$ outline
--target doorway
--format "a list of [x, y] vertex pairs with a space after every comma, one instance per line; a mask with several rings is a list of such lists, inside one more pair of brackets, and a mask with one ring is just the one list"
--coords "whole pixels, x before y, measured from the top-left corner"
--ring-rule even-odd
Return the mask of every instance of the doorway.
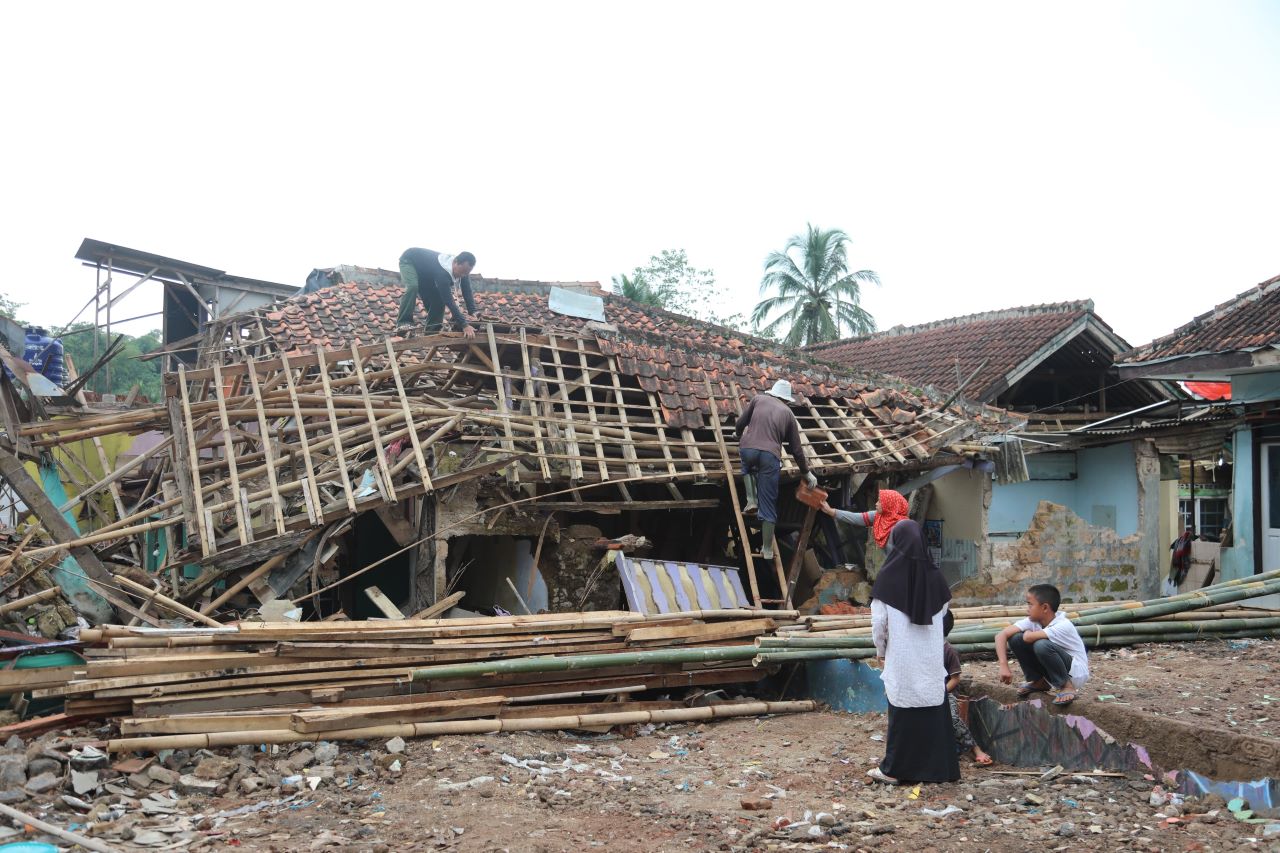
[[1261, 534], [1262, 567], [1264, 572], [1280, 568], [1280, 443], [1267, 443], [1262, 446], [1261, 470], [1263, 481], [1260, 488], [1262, 501], [1261, 524]]

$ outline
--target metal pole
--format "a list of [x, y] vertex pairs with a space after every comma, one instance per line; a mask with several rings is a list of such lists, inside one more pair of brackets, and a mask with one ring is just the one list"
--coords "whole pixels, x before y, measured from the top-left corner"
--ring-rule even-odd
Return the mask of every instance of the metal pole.
[[93, 361], [96, 364], [99, 357], [99, 351], [98, 330], [100, 322], [100, 296], [102, 288], [101, 278], [102, 268], [100, 260], [96, 265], [94, 307], [94, 321], [92, 333], [93, 339], [92, 343]]
[[[111, 319], [112, 303], [111, 294], [113, 282], [113, 259], [108, 256], [108, 275], [106, 283], [107, 295], [106, 316], [106, 340], [108, 346], [111, 339]], [[103, 367], [104, 385], [103, 392], [108, 394], [111, 390], [111, 365], [109, 360]], [[98, 333], [95, 329], [94, 335], [96, 343]]]

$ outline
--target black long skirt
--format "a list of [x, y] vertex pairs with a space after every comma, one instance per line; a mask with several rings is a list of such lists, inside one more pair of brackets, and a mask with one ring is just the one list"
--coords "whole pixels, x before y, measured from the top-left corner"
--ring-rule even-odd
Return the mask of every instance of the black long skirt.
[[888, 704], [888, 730], [886, 738], [886, 754], [879, 767], [882, 772], [902, 782], [954, 782], [960, 779], [960, 768], [948, 703], [945, 698], [939, 706], [924, 708], [901, 708]]

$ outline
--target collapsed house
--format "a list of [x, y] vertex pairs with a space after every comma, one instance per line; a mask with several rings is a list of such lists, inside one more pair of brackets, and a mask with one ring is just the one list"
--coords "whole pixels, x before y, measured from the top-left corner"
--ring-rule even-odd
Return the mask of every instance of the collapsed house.
[[[955, 393], [1026, 416], [1027, 426], [1016, 439], [1027, 448], [1024, 477], [996, 477], [971, 469], [940, 470], [926, 522], [939, 528], [943, 566], [959, 584], [954, 590], [963, 602], [1018, 602], [1027, 584], [1045, 580], [1056, 583], [1070, 599], [1154, 597], [1170, 569], [1169, 545], [1180, 533], [1179, 469], [1187, 471], [1195, 499], [1194, 462], [1213, 464], [1238, 417], [1228, 407], [1192, 400], [1162, 373], [1137, 376], [1116, 361], [1131, 349], [1085, 300], [1014, 308], [936, 321], [810, 347], [809, 352], [828, 361], [875, 370], [888, 370], [944, 394]], [[1207, 572], [1195, 575], [1199, 581], [1212, 580]]]
[[[556, 284], [475, 278], [480, 334], [392, 337], [402, 289], [394, 273], [339, 267], [307, 293], [237, 313], [207, 313], [200, 335], [167, 343], [166, 355], [195, 351], [166, 374], [165, 403], [104, 413], [63, 406], [53, 418], [13, 381], [4, 385], [8, 458], [34, 460], [84, 441], [128, 434], [133, 443], [99, 479], [77, 483], [61, 508], [97, 507], [78, 528], [63, 525], [30, 476], [18, 489], [53, 539], [24, 553], [36, 560], [70, 551], [80, 611], [156, 625], [168, 618], [112, 580], [127, 565], [135, 581], [204, 616], [224, 609], [240, 613], [272, 606], [305, 618], [397, 617], [455, 604], [464, 612], [564, 612], [624, 608], [645, 612], [720, 607], [788, 607], [806, 592], [796, 579], [808, 556], [808, 585], [814, 580], [805, 507], [784, 494], [781, 554], [767, 567], [756, 558], [759, 534], [742, 520], [728, 473], [739, 468], [731, 424], [746, 402], [781, 377], [792, 381], [806, 456], [838, 500], [948, 464], [970, 464], [994, 451], [986, 439], [1022, 425], [1000, 410], [939, 398], [886, 376], [841, 369], [777, 350], [774, 344], [605, 293], [591, 283]], [[816, 570], [845, 562], [838, 536], [831, 535]], [[22, 480], [21, 465], [7, 465], [5, 479]], [[798, 472], [783, 460], [784, 481]]]
[[[1218, 395], [1225, 401], [1201, 406], [1230, 411], [1232, 416], [1215, 440], [1201, 447], [1196, 458], [1212, 467], [1225, 467], [1231, 461], [1226, 490], [1211, 518], [1221, 543], [1221, 577], [1228, 579], [1246, 578], [1280, 567], [1280, 334], [1280, 275], [1246, 290], [1163, 337], [1124, 355], [1118, 366], [1121, 376], [1193, 383], [1223, 383]], [[1207, 519], [1193, 495], [1186, 526], [1199, 531]]]

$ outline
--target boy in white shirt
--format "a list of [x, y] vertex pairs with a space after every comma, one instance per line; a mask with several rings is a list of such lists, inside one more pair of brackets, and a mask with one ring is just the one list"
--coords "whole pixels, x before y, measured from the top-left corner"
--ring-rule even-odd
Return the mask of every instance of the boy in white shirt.
[[1008, 663], [1008, 651], [1011, 647], [1027, 680], [1018, 689], [1018, 697], [1025, 698], [1038, 691], [1055, 691], [1054, 706], [1070, 705], [1089, 677], [1087, 653], [1082, 639], [1065, 612], [1059, 611], [1060, 595], [1058, 588], [1048, 584], [1038, 584], [1030, 587], [1026, 593], [1027, 617], [1005, 628], [995, 639], [1000, 679], [1004, 684], [1012, 683], [1012, 673]]

